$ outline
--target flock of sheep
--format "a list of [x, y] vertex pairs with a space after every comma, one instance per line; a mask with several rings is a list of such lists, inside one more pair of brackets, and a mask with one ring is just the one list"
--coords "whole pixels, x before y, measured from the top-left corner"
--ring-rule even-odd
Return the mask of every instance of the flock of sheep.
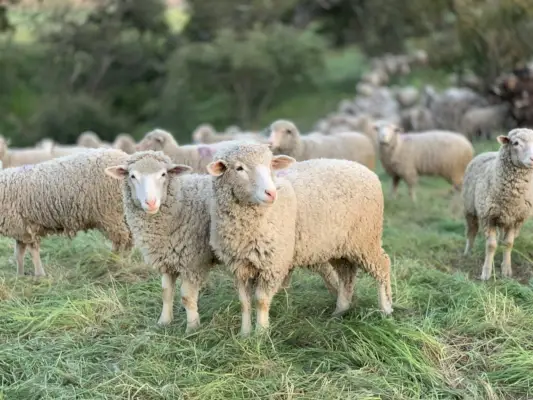
[[4, 167], [0, 174], [0, 234], [15, 239], [15, 258], [19, 275], [24, 275], [24, 253], [29, 249], [37, 277], [45, 274], [39, 252], [41, 238], [51, 234], [75, 235], [79, 231], [98, 228], [111, 240], [114, 251], [123, 252], [137, 246], [148, 263], [162, 274], [163, 306], [158, 323], [167, 324], [173, 320], [173, 302], [177, 277], [181, 279], [181, 302], [186, 311], [188, 331], [199, 327], [198, 296], [212, 269], [224, 264], [234, 276], [242, 311], [241, 333], [248, 336], [252, 329], [251, 307], [253, 296], [256, 301], [256, 331], [268, 327], [270, 302], [277, 291], [289, 285], [293, 268], [303, 267], [319, 274], [328, 290], [337, 296], [335, 314], [341, 314], [350, 308], [357, 269], [363, 269], [377, 281], [379, 307], [384, 314], [393, 312], [389, 257], [382, 247], [384, 199], [381, 182], [373, 171], [378, 157], [392, 179], [394, 196], [401, 178], [406, 181], [412, 200], [417, 201], [414, 189], [419, 175], [440, 176], [450, 182], [456, 192], [461, 191], [465, 208], [467, 243], [465, 253], [469, 253], [480, 226], [486, 236], [486, 253], [481, 279], [490, 279], [496, 244], [496, 231], [500, 229], [505, 248], [502, 266], [503, 276], [511, 276], [511, 249], [521, 226], [531, 213], [533, 201], [533, 131], [525, 128], [511, 130], [507, 135], [498, 137], [501, 150], [475, 156], [472, 144], [464, 134], [445, 130], [405, 133], [391, 120], [368, 120], [367, 130], [300, 133], [296, 125], [288, 120], [274, 121], [264, 132], [242, 132], [234, 127], [222, 134], [203, 124], [192, 135], [196, 144], [180, 145], [169, 132], [159, 129], [149, 132], [138, 144], [122, 133], [113, 145], [102, 143], [94, 133], [82, 133], [77, 146], [62, 146], [46, 140], [34, 149], [12, 149], [0, 138], [0, 158]]

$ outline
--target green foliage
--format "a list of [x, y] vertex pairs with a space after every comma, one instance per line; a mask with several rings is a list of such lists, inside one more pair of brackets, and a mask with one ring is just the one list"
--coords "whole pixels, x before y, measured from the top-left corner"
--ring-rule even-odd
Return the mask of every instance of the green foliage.
[[168, 126], [176, 124], [187, 115], [190, 125], [185, 127], [190, 130], [201, 121], [207, 120], [217, 124], [230, 124], [236, 122], [245, 126], [253, 125], [269, 107], [277, 101], [313, 84], [318, 73], [322, 71], [324, 56], [324, 43], [311, 31], [301, 31], [278, 24], [263, 28], [257, 27], [240, 35], [230, 30], [221, 30], [214, 41], [209, 43], [190, 43], [180, 47], [170, 62], [170, 70], [162, 102], [162, 115]]
[[[448, 196], [449, 184], [437, 178], [421, 179], [418, 205], [411, 204], [404, 186], [395, 202], [387, 196], [390, 179], [378, 170], [386, 192], [384, 245], [392, 260], [394, 312], [390, 319], [379, 316], [376, 283], [364, 273], [357, 278], [354, 309], [341, 318], [329, 317], [336, 304], [318, 276], [298, 270], [293, 276], [291, 288], [276, 295], [271, 308], [271, 334], [243, 339], [239, 337], [240, 307], [232, 278], [222, 268], [215, 272], [200, 297], [199, 308], [203, 326], [196, 333], [184, 335], [186, 319], [183, 309], [175, 303], [175, 321], [164, 329], [155, 325], [161, 309], [161, 282], [158, 274], [142, 263], [139, 251], [122, 258], [111, 253], [109, 243], [98, 233], [79, 234], [73, 241], [53, 236], [42, 243], [43, 260], [48, 276], [40, 280], [16, 278], [11, 239], [0, 239], [0, 393], [8, 400], [59, 399], [267, 399], [447, 399], [525, 399], [533, 397], [531, 382], [533, 363], [533, 301], [531, 259], [533, 251], [533, 223], [528, 221], [516, 241], [513, 262], [516, 279], [496, 279], [483, 283], [476, 280], [483, 262], [484, 242], [479, 237], [472, 256], [463, 258], [464, 226], [458, 199]], [[495, 142], [475, 144], [478, 151], [498, 148]]]

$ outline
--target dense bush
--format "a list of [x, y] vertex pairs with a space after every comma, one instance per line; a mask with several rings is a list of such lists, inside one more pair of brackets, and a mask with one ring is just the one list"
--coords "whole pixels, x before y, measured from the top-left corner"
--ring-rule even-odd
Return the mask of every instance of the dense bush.
[[186, 119], [188, 123], [184, 126], [188, 131], [201, 121], [210, 121], [216, 124], [228, 124], [236, 122], [245, 126], [253, 125], [260, 117], [275, 101], [292, 96], [303, 87], [309, 87], [323, 67], [325, 46], [322, 40], [310, 30], [302, 31], [278, 24], [262, 28], [257, 27], [242, 34], [229, 30], [220, 30], [214, 41], [209, 43], [190, 43], [179, 48], [170, 63], [170, 70], [161, 106], [164, 119], [167, 125], [174, 126]]

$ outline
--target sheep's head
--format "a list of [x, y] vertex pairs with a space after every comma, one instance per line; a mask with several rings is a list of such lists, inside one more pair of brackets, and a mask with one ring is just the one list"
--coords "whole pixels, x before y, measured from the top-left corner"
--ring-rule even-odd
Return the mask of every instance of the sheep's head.
[[267, 144], [245, 144], [241, 143], [226, 147], [215, 154], [214, 159], [207, 167], [208, 172], [214, 177], [216, 183], [224, 186], [229, 185], [233, 194], [239, 202], [263, 206], [271, 205], [276, 201], [277, 191], [274, 178], [274, 171], [286, 168], [296, 161], [292, 158], [284, 155], [273, 156]]
[[497, 137], [498, 142], [502, 145], [499, 152], [507, 152], [511, 159], [512, 164], [518, 167], [525, 168], [533, 168], [533, 130], [525, 128], [518, 128], [510, 131], [506, 136], [502, 135]]
[[137, 144], [136, 149], [138, 151], [145, 151], [149, 150], [158, 151], [164, 151], [168, 144], [178, 146], [178, 142], [174, 138], [171, 133], [162, 129], [155, 129], [150, 132], [146, 134], [144, 138]]
[[125, 164], [106, 168], [105, 173], [113, 178], [125, 180], [129, 188], [133, 202], [137, 207], [141, 208], [148, 214], [156, 214], [165, 202], [170, 181], [173, 177], [190, 172], [192, 168], [185, 165], [173, 164], [168, 156], [161, 152], [147, 151], [132, 154]]
[[134, 139], [129, 134], [125, 133], [120, 133], [122, 134], [117, 135], [113, 144], [113, 148], [119, 149], [129, 154], [133, 154], [136, 150], [136, 144]]
[[394, 124], [381, 121], [377, 121], [379, 122], [374, 123], [374, 128], [377, 133], [378, 140], [380, 144], [386, 145], [392, 142], [397, 135], [401, 133], [401, 129]]
[[216, 135], [216, 131], [212, 125], [208, 124], [200, 124], [194, 131], [192, 135], [192, 139], [194, 143], [205, 143], [210, 138]]
[[102, 143], [100, 139], [96, 133], [92, 131], [86, 131], [82, 133], [81, 133], [78, 138], [77, 143], [79, 146], [91, 148], [96, 148], [101, 147]]
[[299, 138], [300, 134], [295, 124], [290, 121], [286, 120], [277, 120], [271, 124], [268, 130], [269, 137], [268, 142], [271, 147], [272, 151], [277, 152], [294, 149]]

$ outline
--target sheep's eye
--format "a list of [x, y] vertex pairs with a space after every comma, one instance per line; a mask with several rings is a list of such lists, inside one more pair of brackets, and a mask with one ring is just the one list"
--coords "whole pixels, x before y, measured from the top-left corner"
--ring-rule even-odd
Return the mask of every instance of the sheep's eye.
[[243, 171], [245, 169], [241, 166], [239, 166], [235, 168], [237, 169], [235, 170], [239, 171]]
[[164, 172], [161, 174], [161, 177], [165, 177], [167, 174], [168, 173]]
[[515, 146], [518, 146], [519, 144], [519, 142], [518, 141], [514, 141], [512, 144]]
[[292, 131], [289, 129], [287, 129], [286, 132], [288, 134], [292, 134]]
[[137, 179], [136, 175], [132, 174], [131, 173], [131, 177], [134, 181], [135, 180]]

